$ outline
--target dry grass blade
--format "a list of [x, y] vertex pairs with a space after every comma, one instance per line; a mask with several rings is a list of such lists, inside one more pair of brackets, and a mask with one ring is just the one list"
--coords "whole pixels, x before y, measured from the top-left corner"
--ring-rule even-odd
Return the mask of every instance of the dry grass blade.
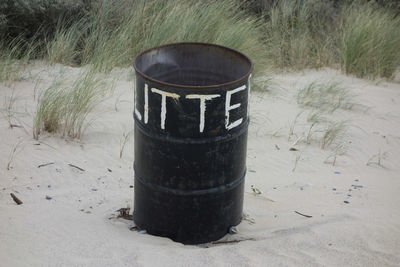
[[15, 155], [19, 153], [24, 148], [21, 148], [21, 144], [24, 142], [20, 141], [18, 143], [14, 145], [10, 153], [9, 158], [6, 169], [9, 170], [11, 169], [11, 165], [14, 159]]
[[347, 132], [348, 122], [346, 121], [340, 121], [336, 122], [329, 122], [323, 133], [322, 139], [321, 148], [324, 149], [333, 144], [336, 142], [339, 142], [343, 140], [346, 136]]
[[292, 172], [296, 172], [295, 171], [298, 165], [298, 163], [301, 159], [301, 153], [300, 153], [296, 155], [295, 158], [294, 163], [294, 167], [292, 168]]
[[382, 165], [382, 161], [387, 159], [388, 155], [388, 153], [387, 152], [383, 152], [379, 151], [380, 152], [374, 155], [370, 158], [368, 160], [366, 164], [368, 166], [376, 165], [380, 167], [385, 168], [383, 164]]
[[337, 157], [345, 154], [348, 148], [346, 144], [343, 142], [341, 143], [340, 143], [333, 149], [333, 153], [328, 156], [324, 161], [324, 163], [328, 164], [332, 164], [332, 166], [335, 166], [337, 161]]
[[8, 98], [6, 95], [4, 103], [4, 109], [3, 111], [4, 113], [10, 128], [13, 128], [14, 123], [13, 125], [12, 121], [14, 117], [15, 113], [14, 109], [17, 98], [17, 97], [15, 94], [15, 90], [13, 89], [10, 96]]
[[123, 152], [126, 144], [129, 140], [133, 133], [133, 130], [132, 130], [127, 133], [123, 133], [123, 137], [121, 141], [120, 142], [120, 158], [122, 158]]
[[296, 116], [292, 123], [290, 124], [288, 138], [288, 142], [294, 134], [295, 127], [298, 120], [302, 113], [303, 112], [299, 112]]
[[315, 128], [319, 125], [326, 123], [328, 120], [319, 112], [314, 112], [316, 113], [312, 113], [307, 119], [307, 122], [311, 123], [307, 133], [306, 140], [307, 143], [310, 144], [312, 139], [312, 137], [315, 131]]

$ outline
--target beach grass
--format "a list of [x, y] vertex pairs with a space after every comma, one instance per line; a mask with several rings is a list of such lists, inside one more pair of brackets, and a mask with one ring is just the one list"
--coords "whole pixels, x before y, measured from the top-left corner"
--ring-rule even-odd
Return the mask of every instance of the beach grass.
[[22, 39], [16, 38], [8, 43], [0, 40], [0, 83], [4, 83], [6, 86], [10, 86], [14, 82], [20, 80], [22, 72], [35, 52], [36, 46], [35, 44], [24, 46]]
[[322, 82], [314, 81], [298, 91], [297, 98], [297, 103], [303, 107], [307, 107], [320, 110], [320, 111], [325, 112], [326, 111], [332, 113], [338, 109], [342, 109], [347, 110], [351, 109], [357, 105], [354, 99], [356, 97], [349, 93], [348, 89], [338, 82]]
[[[164, 1], [126, 0], [94, 1], [61, 1], [56, 3], [46, 0], [38, 0], [33, 3], [20, 4], [25, 0], [18, 0], [18, 5], [11, 5], [2, 10], [0, 5], [0, 35], [3, 41], [1, 53], [2, 66], [11, 66], [14, 58], [21, 58], [21, 51], [34, 43], [40, 43], [33, 58], [46, 58], [49, 62], [80, 66], [90, 64], [98, 71], [107, 72], [116, 67], [129, 67], [137, 54], [145, 49], [167, 43], [187, 41], [216, 43], [237, 49], [248, 55], [255, 62], [256, 72], [274, 68], [295, 70], [328, 66], [337, 68], [341, 67], [345, 73], [373, 79], [379, 77], [392, 78], [400, 61], [400, 29], [400, 17], [395, 13], [395, 9], [364, 1], [354, 1], [350, 4], [346, 1], [284, 0], [280, 1], [252, 2], [237, 0], [205, 1], [184, 0]], [[22, 24], [20, 43], [6, 37], [11, 34], [15, 34], [19, 17], [30, 21]], [[10, 67], [0, 67], [0, 80], [11, 79], [13, 74]], [[7, 12], [13, 12], [14, 16], [7, 17]]]
[[[75, 66], [90, 66], [90, 74], [85, 74], [72, 85], [68, 85], [63, 81], [56, 81], [40, 95], [33, 130], [35, 139], [44, 131], [80, 138], [88, 115], [101, 100], [100, 82], [95, 73], [108, 73], [116, 67], [131, 67], [134, 57], [145, 49], [166, 43], [181, 42], [205, 42], [223, 45], [239, 50], [249, 56], [255, 64], [254, 79], [261, 73], [265, 76], [265, 70], [296, 70], [328, 66], [342, 69], [346, 73], [373, 79], [378, 77], [393, 78], [400, 61], [400, 17], [393, 14], [391, 10], [362, 1], [356, 1], [349, 5], [345, 2], [335, 5], [330, 1], [298, 0], [282, 0], [268, 6], [269, 8], [260, 13], [249, 12], [242, 1], [234, 0], [208, 1], [180, 0], [169, 1], [121, 0], [80, 2], [76, 5], [71, 6], [71, 12], [61, 12], [60, 8], [69, 8], [68, 4], [57, 5], [57, 14], [64, 14], [53, 18], [47, 2], [38, 0], [38, 5], [43, 5], [43, 12], [50, 12], [45, 17], [54, 24], [50, 27], [38, 25], [37, 33], [33, 33], [32, 27], [20, 37], [11, 39], [3, 38], [0, 47], [0, 82], [11, 84], [21, 78], [21, 72], [31, 59], [45, 59], [50, 64], [58, 63]], [[339, 84], [314, 82], [299, 91], [297, 99], [299, 105], [331, 113], [338, 109], [351, 109], [356, 105], [348, 91]], [[255, 81], [253, 89], [270, 92], [270, 79], [260, 83]], [[7, 17], [1, 21], [0, 36], [7, 36]], [[40, 21], [41, 8], [35, 6], [35, 24]], [[317, 124], [313, 122], [306, 139], [308, 143]], [[289, 132], [289, 138], [294, 135], [295, 121]], [[325, 144], [331, 143], [328, 133]]]
[[62, 79], [55, 79], [51, 86], [44, 90], [39, 97], [36, 112], [34, 119], [33, 136], [36, 140], [43, 131], [51, 133], [60, 133], [62, 137], [80, 138], [88, 124], [88, 116], [92, 111], [104, 98], [107, 91], [104, 83], [101, 79], [97, 78], [95, 73], [89, 69], [71, 84]]
[[[299, 140], [303, 140], [308, 144], [315, 142], [320, 143], [322, 149], [326, 149], [329, 147], [345, 147], [345, 144], [350, 121], [346, 120], [334, 121], [332, 115], [338, 110], [350, 110], [357, 106], [361, 106], [355, 102], [355, 95], [351, 94], [348, 89], [338, 82], [333, 81], [323, 82], [316, 80], [299, 89], [297, 93], [297, 105], [304, 110], [297, 115], [295, 122], [300, 120], [299, 116], [304, 113], [305, 114], [306, 109], [310, 109], [310, 111], [306, 117], [306, 120], [300, 128], [301, 134], [297, 133], [294, 135], [299, 136]], [[291, 126], [291, 129], [295, 126]]]
[[340, 28], [339, 45], [340, 62], [343, 70], [348, 74], [353, 74], [359, 77], [366, 77], [374, 79], [380, 77], [392, 78], [400, 62], [400, 17], [391, 12], [390, 10], [382, 8], [374, 4], [355, 4], [343, 7], [342, 16]]
[[262, 24], [260, 19], [249, 15], [239, 7], [236, 1], [227, 0], [221, 1], [190, 1], [186, 0], [166, 1], [114, 1], [95, 1], [87, 16], [77, 21], [66, 29], [62, 28], [58, 29], [48, 48], [49, 59], [53, 62], [64, 63], [74, 61], [83, 64], [91, 64], [96, 71], [107, 72], [116, 67], [129, 67], [137, 54], [145, 49], [167, 43], [190, 41], [191, 42], [206, 42], [219, 44], [240, 50], [248, 55], [255, 63], [258, 69], [263, 68], [263, 57], [258, 56], [266, 50], [261, 35], [261, 28]]
[[[266, 29], [267, 49], [265, 54], [271, 64], [276, 68], [301, 69], [309, 67], [319, 67], [330, 64], [333, 57], [332, 50], [333, 43], [331, 35], [333, 31], [334, 26], [332, 17], [335, 12], [333, 5], [328, 2], [307, 0], [285, 0], [278, 1], [276, 5], [266, 12]], [[330, 35], [325, 33], [330, 31]]]
[[297, 70], [307, 68], [318, 68], [323, 66], [340, 67], [347, 74], [353, 74], [359, 77], [374, 79], [381, 77], [392, 79], [400, 62], [400, 17], [392, 9], [383, 7], [373, 2], [361, 1], [354, 1], [350, 4], [344, 1], [338, 7], [331, 1], [296, 0], [292, 1], [284, 0], [276, 3], [266, 14], [266, 31], [267, 47], [266, 56], [272, 66], [276, 68]]
[[82, 40], [85, 28], [84, 24], [80, 21], [73, 23], [69, 28], [65, 27], [60, 24], [55, 33], [54, 38], [46, 43], [46, 49], [47, 59], [50, 64], [60, 63], [66, 65], [76, 65], [79, 61], [79, 51], [78, 46], [80, 41]]
[[291, 137], [295, 137], [294, 141], [291, 146], [295, 146], [300, 143], [304, 143], [308, 145], [317, 144], [323, 149], [329, 149], [337, 150], [338, 147], [346, 148], [346, 141], [348, 137], [348, 130], [352, 123], [348, 120], [335, 120], [319, 110], [315, 110], [303, 116], [304, 112], [299, 112], [289, 127], [289, 141]]
[[332, 145], [336, 145], [337, 146], [343, 143], [347, 136], [348, 128], [348, 121], [344, 121], [342, 120], [340, 121], [329, 121], [326, 126], [326, 127], [323, 132], [323, 135], [321, 139], [321, 148], [324, 149]]

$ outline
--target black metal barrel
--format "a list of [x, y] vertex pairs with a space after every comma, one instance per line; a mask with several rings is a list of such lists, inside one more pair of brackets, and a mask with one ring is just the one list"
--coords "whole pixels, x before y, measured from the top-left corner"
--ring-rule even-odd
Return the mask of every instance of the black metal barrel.
[[209, 242], [223, 237], [231, 227], [239, 224], [242, 218], [248, 122], [248, 105], [250, 85], [250, 76], [253, 66], [250, 59], [238, 51], [222, 46], [204, 43], [177, 43], [159, 46], [145, 51], [138, 55], [133, 63], [136, 73], [135, 108], [134, 114], [135, 124], [135, 157], [134, 168], [135, 172], [134, 221], [139, 228], [146, 229], [149, 234], [167, 237], [185, 244], [196, 244]]

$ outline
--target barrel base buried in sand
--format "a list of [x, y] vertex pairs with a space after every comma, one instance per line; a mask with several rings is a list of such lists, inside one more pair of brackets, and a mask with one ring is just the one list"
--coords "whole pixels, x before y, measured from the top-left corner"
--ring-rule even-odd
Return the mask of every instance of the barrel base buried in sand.
[[[139, 179], [135, 179], [135, 187], [139, 195], [147, 195], [150, 197], [144, 198], [135, 198], [134, 223], [141, 229], [146, 229], [147, 233], [158, 236], [171, 238], [172, 240], [186, 244], [198, 244], [210, 242], [220, 239], [228, 233], [231, 226], [237, 225], [241, 222], [242, 216], [244, 182], [243, 178], [234, 188], [229, 189], [222, 193], [211, 193], [195, 196], [191, 195], [183, 196], [169, 193], [171, 192], [156, 191], [151, 186], [143, 184]], [[191, 212], [198, 210], [195, 215]], [[168, 208], [168, 212], [164, 211]]]

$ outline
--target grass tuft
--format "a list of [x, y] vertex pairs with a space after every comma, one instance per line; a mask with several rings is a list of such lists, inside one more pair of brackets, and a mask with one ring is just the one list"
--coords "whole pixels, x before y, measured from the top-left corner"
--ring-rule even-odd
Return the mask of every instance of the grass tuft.
[[391, 10], [385, 9], [373, 4], [361, 4], [357, 3], [344, 8], [342, 14], [341, 32], [339, 42], [340, 62], [343, 70], [348, 74], [354, 74], [358, 77], [367, 77], [371, 78], [382, 77], [393, 78], [394, 73], [400, 62], [400, 16], [391, 13]]
[[379, 153], [376, 154], [369, 158], [366, 164], [368, 166], [376, 165], [383, 168], [387, 168], [381, 163], [388, 158], [388, 154], [387, 152], [383, 152], [383, 154], [379, 149]]
[[80, 138], [85, 129], [89, 113], [93, 110], [96, 105], [100, 103], [106, 92], [103, 84], [101, 80], [95, 77], [94, 71], [89, 70], [79, 78], [69, 87], [65, 81], [55, 80], [52, 85], [43, 92], [38, 101], [37, 110], [34, 120], [33, 135], [35, 139], [38, 139], [40, 134], [44, 131], [51, 133], [61, 133], [63, 137]]
[[351, 95], [347, 89], [341, 86], [341, 84], [336, 82], [321, 83], [314, 81], [298, 91], [297, 102], [300, 106], [305, 107], [310, 107], [322, 111], [326, 111], [332, 113], [336, 110], [339, 109], [349, 110], [358, 105], [353, 101], [354, 95]]
[[309, 144], [311, 143], [312, 137], [314, 133], [315, 128], [320, 125], [328, 122], [328, 120], [319, 112], [315, 112], [317, 113], [313, 113], [308, 116], [307, 121], [310, 125], [306, 135], [306, 143]]
[[329, 122], [327, 125], [326, 129], [324, 129], [323, 135], [321, 141], [321, 148], [324, 149], [331, 145], [336, 143], [337, 142], [342, 143], [342, 142], [345, 138], [347, 135], [348, 122], [346, 121], [338, 121], [334, 122]]
[[[296, 146], [299, 142], [304, 142], [309, 145], [315, 142], [319, 143], [322, 149], [326, 149], [329, 147], [340, 147], [344, 148], [348, 135], [349, 121], [335, 121], [324, 116], [324, 114], [319, 111], [314, 112], [309, 114], [305, 123], [301, 123], [301, 116], [303, 112], [298, 113], [294, 120], [289, 127], [289, 141], [293, 135], [296, 139], [292, 146]], [[295, 129], [295, 125], [296, 127], [296, 132]]]

